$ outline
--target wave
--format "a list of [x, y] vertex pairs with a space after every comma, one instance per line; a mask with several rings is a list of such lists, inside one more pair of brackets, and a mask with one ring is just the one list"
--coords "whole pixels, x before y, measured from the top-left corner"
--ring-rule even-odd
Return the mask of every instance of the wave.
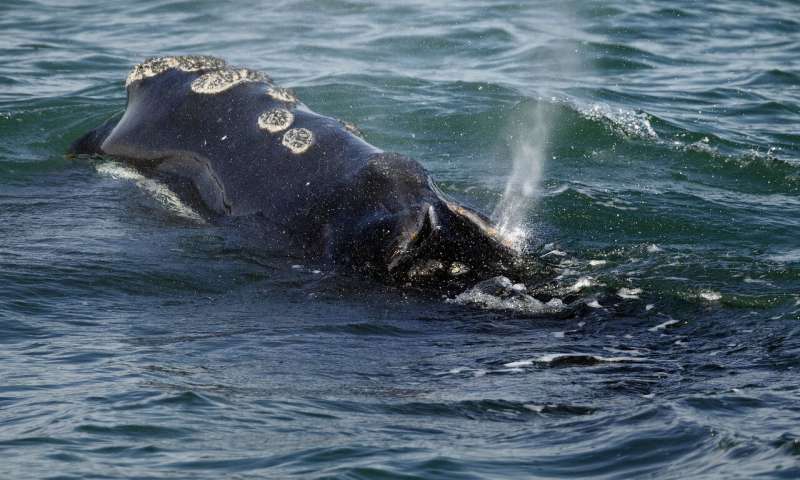
[[[649, 179], [674, 182], [676, 178], [729, 190], [753, 193], [779, 193], [794, 194], [800, 191], [800, 162], [794, 158], [794, 135], [776, 136], [776, 146], [767, 146], [728, 139], [708, 131], [686, 129], [678, 124], [645, 111], [613, 106], [607, 103], [584, 103], [568, 98], [518, 99], [511, 105], [484, 104], [481, 110], [463, 113], [448, 111], [433, 115], [419, 111], [417, 118], [428, 117], [420, 123], [408, 126], [408, 130], [421, 130], [425, 135], [414, 137], [418, 145], [402, 144], [412, 151], [418, 151], [435, 169], [441, 162], [426, 153], [442, 147], [441, 138], [454, 138], [460, 148], [474, 151], [473, 157], [462, 159], [469, 170], [453, 170], [450, 156], [445, 157], [448, 168], [440, 168], [449, 181], [462, 181], [482, 177], [485, 183], [503, 181], [507, 162], [516, 139], [509, 131], [535, 130], [534, 116], [530, 112], [543, 112], [542, 116], [548, 123], [547, 149], [551, 158], [545, 168], [551, 172], [564, 172], [564, 176], [574, 176], [574, 172], [598, 169], [607, 175], [609, 167], [617, 170], [622, 178], [646, 175]], [[606, 187], [613, 185], [604, 181]]]

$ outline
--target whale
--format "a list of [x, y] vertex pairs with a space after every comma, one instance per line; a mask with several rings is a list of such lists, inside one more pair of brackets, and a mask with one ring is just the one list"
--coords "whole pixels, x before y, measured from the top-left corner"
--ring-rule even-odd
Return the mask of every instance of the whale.
[[211, 222], [245, 225], [257, 235], [264, 248], [334, 268], [375, 276], [389, 283], [428, 283], [460, 281], [510, 272], [520, 263], [520, 253], [482, 212], [446, 196], [420, 162], [403, 155], [385, 151], [367, 142], [352, 124], [311, 111], [292, 90], [278, 85], [265, 73], [235, 66], [217, 57], [198, 55], [152, 57], [133, 67], [126, 80], [127, 104], [123, 111], [73, 141], [67, 154], [108, 157], [163, 182]]

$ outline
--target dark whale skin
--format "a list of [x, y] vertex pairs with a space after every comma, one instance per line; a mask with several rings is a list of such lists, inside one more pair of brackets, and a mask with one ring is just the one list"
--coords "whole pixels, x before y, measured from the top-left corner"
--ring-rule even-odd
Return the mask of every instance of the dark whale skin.
[[[121, 118], [113, 118], [73, 142], [68, 153], [111, 156], [169, 184], [187, 202], [201, 208], [211, 220], [244, 219], [258, 226], [269, 248], [282, 248], [307, 260], [374, 275], [390, 282], [437, 282], [503, 273], [520, 260], [516, 251], [500, 237], [488, 219], [478, 212], [445, 197], [419, 162], [398, 154], [387, 153], [364, 141], [339, 120], [314, 113], [287, 91], [285, 95], [268, 95], [274, 86], [264, 74], [216, 93], [198, 93], [193, 87], [200, 76], [231, 68], [219, 67], [220, 59], [215, 66], [189, 71], [173, 67], [129, 82], [127, 107]], [[285, 145], [288, 128], [274, 133], [259, 126], [259, 116], [274, 109], [288, 110], [292, 115], [291, 129], [307, 129], [314, 138], [299, 154]], [[191, 57], [166, 57], [182, 60]]]

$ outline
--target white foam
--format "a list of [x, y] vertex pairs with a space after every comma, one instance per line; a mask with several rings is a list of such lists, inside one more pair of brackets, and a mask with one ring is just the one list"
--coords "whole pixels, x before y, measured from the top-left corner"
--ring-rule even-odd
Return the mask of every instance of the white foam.
[[521, 368], [509, 368], [505, 369], [499, 369], [493, 370], [490, 372], [495, 373], [522, 373], [525, 371]]
[[557, 196], [569, 190], [570, 190], [570, 188], [569, 184], [563, 184], [551, 190], [547, 191], [542, 194], [542, 196], [550, 197]]
[[569, 289], [576, 292], [594, 285], [594, 283], [591, 277], [581, 277]]
[[800, 249], [794, 249], [788, 250], [780, 253], [767, 256], [769, 260], [780, 263], [795, 263], [800, 262]]
[[513, 362], [505, 363], [504, 366], [510, 368], [517, 368], [525, 366], [529, 366], [533, 365], [534, 361], [532, 358], [528, 360], [515, 361]]
[[721, 299], [722, 297], [720, 293], [715, 291], [707, 290], [703, 291], [701, 291], [698, 296], [702, 299], [709, 301], [717, 301]]
[[619, 203], [629, 203], [622, 200], [614, 199], [608, 201], [598, 201], [597, 204], [605, 206], [609, 208], [625, 211], [633, 211], [638, 210], [638, 207], [628, 206], [622, 205]]
[[653, 327], [648, 329], [651, 332], [656, 332], [661, 330], [665, 330], [668, 327], [675, 324], [679, 323], [679, 321], [674, 319], [671, 319], [664, 322]]
[[620, 109], [613, 109], [609, 106], [604, 104], [595, 104], [586, 109], [580, 111], [588, 119], [601, 121], [608, 124], [615, 130], [624, 135], [654, 140], [660, 139], [649, 121], [650, 116], [642, 111], [638, 113], [630, 110]]
[[[684, 150], [689, 150], [701, 152], [713, 155], [716, 155], [718, 152], [717, 148], [710, 145], [710, 141], [709, 137], [704, 137], [700, 140], [684, 146]], [[680, 142], [676, 142], [676, 144], [680, 145]]]
[[504, 367], [515, 369], [526, 367], [539, 363], [549, 364], [562, 359], [577, 358], [590, 358], [599, 363], [614, 363], [637, 362], [645, 361], [646, 359], [629, 356], [624, 356], [608, 357], [596, 355], [590, 355], [574, 353], [554, 353], [547, 354], [534, 358], [516, 361], [503, 364]]
[[181, 201], [176, 194], [165, 185], [155, 180], [145, 177], [134, 169], [118, 163], [110, 162], [96, 164], [96, 169], [99, 173], [115, 179], [133, 181], [138, 187], [151, 196], [169, 210], [180, 216], [199, 223], [205, 223], [202, 216]]
[[632, 349], [627, 350], [619, 349], [611, 347], [604, 347], [604, 351], [605, 350], [611, 353], [621, 354], [625, 354], [639, 356], [644, 354], [644, 353], [638, 350]]
[[448, 371], [447, 373], [452, 374], [459, 374], [465, 372], [471, 371], [474, 370], [468, 367], [457, 367]]
[[563, 311], [566, 307], [562, 300], [558, 298], [553, 298], [545, 303], [527, 294], [522, 293], [507, 297], [496, 296], [482, 291], [478, 287], [473, 287], [451, 299], [447, 299], [446, 302], [455, 304], [476, 306], [488, 310], [507, 310], [527, 313], [530, 314], [553, 314]]
[[641, 288], [629, 288], [623, 287], [618, 290], [617, 295], [624, 299], [640, 299], [639, 294], [643, 293]]
[[594, 267], [599, 266], [605, 265], [608, 262], [605, 260], [590, 260], [589, 263], [589, 265]]
[[507, 245], [511, 248], [518, 251], [523, 248], [529, 235], [528, 229], [521, 225], [508, 225], [504, 226], [499, 226], [497, 230], [497, 234], [503, 241]]
[[745, 283], [756, 284], [773, 285], [770, 281], [762, 279], [756, 279], [749, 277], [745, 277], [744, 280]]

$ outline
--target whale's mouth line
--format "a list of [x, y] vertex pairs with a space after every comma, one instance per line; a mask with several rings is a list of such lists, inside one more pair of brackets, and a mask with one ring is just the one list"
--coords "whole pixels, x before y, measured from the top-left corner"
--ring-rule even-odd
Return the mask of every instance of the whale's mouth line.
[[142, 191], [162, 205], [169, 211], [191, 221], [201, 224], [207, 223], [203, 215], [185, 202], [167, 185], [155, 179], [146, 177], [131, 165], [114, 161], [102, 161], [95, 165], [96, 172], [115, 179], [131, 181]]

